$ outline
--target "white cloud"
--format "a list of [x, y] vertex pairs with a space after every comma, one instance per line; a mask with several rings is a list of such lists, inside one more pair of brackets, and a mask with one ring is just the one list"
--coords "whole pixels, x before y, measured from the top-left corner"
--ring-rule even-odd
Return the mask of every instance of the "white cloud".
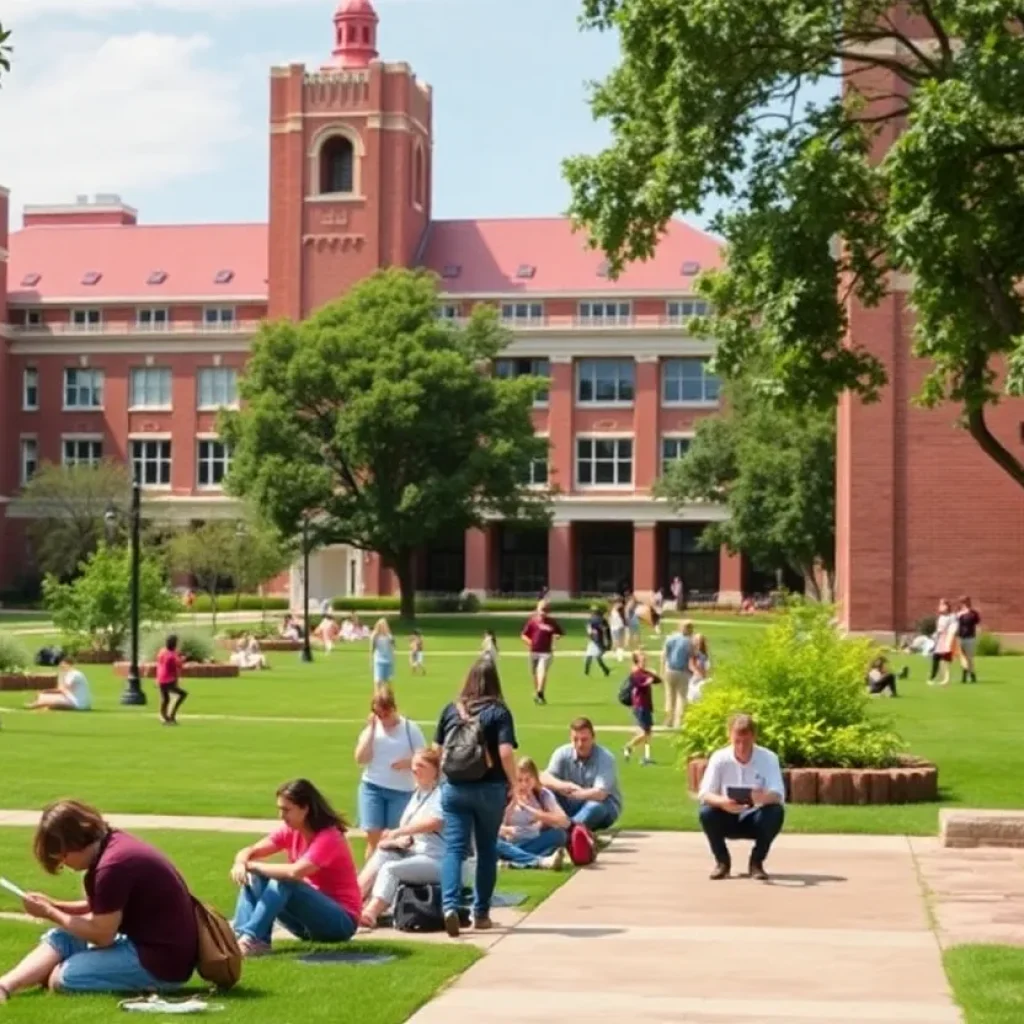
[[204, 35], [180, 36], [143, 32], [105, 37], [86, 33], [47, 34], [45, 48], [36, 48], [39, 58], [18, 64], [18, 73], [6, 77], [0, 99], [0, 183], [11, 188], [16, 203], [68, 201], [77, 193], [130, 191], [164, 186], [217, 166], [219, 152], [246, 135], [240, 112], [240, 79], [235, 73], [212, 68], [204, 60], [211, 43]]

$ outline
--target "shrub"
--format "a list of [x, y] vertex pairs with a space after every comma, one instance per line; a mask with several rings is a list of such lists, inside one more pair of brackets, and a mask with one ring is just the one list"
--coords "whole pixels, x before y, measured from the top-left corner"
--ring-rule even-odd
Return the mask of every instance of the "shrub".
[[248, 625], [228, 628], [222, 631], [220, 635], [231, 640], [237, 640], [248, 635], [252, 635], [261, 640], [279, 636], [279, 623], [268, 621]]
[[989, 657], [1000, 656], [1003, 652], [1001, 640], [997, 636], [982, 632], [978, 639], [976, 649], [976, 655], [982, 657]]
[[[192, 630], [176, 631], [178, 638], [178, 650], [187, 663], [206, 663], [214, 660], [214, 642], [208, 634]], [[147, 662], [155, 661], [159, 652], [165, 643], [167, 634], [154, 632], [145, 636], [140, 643], [140, 660]]]
[[926, 615], [917, 621], [915, 625], [915, 635], [921, 635], [930, 637], [933, 636], [936, 630], [937, 620], [935, 615]]
[[[289, 601], [287, 597], [262, 597], [252, 594], [222, 594], [217, 597], [217, 612], [248, 611], [287, 611], [289, 607]], [[212, 609], [212, 602], [209, 595], [196, 595], [192, 611], [196, 613], [210, 613]]]
[[737, 656], [721, 665], [699, 701], [689, 709], [680, 746], [687, 759], [707, 755], [727, 742], [727, 719], [732, 713], [751, 713], [759, 725], [759, 743], [775, 751], [785, 765], [793, 767], [887, 767], [896, 764], [904, 743], [882, 718], [870, 713], [864, 677], [875, 650], [870, 641], [841, 637], [831, 624], [832, 609], [826, 606], [797, 604], [787, 609], [779, 619], [755, 638], [744, 643]]
[[29, 667], [30, 659], [26, 650], [18, 641], [11, 637], [0, 634], [0, 674], [14, 674], [23, 672]]

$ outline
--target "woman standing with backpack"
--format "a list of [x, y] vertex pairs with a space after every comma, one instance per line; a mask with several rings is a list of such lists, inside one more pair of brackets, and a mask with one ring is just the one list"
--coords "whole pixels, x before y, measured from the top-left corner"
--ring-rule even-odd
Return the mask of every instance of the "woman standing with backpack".
[[492, 661], [480, 658], [470, 670], [457, 700], [441, 710], [434, 741], [442, 756], [442, 794], [444, 857], [442, 864], [442, 901], [445, 929], [453, 939], [460, 934], [459, 908], [462, 883], [462, 866], [475, 846], [476, 870], [473, 909], [474, 927], [478, 930], [491, 929], [490, 908], [497, 877], [497, 843], [509, 792], [516, 786], [517, 770], [514, 752], [517, 746], [513, 716], [504, 701], [498, 670]]

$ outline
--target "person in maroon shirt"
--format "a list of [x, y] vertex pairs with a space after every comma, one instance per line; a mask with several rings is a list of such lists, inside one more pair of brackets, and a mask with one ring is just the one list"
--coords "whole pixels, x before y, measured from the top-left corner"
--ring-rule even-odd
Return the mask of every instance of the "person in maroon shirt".
[[623, 750], [624, 759], [628, 762], [634, 748], [643, 742], [644, 748], [643, 765], [653, 764], [650, 745], [653, 726], [653, 703], [652, 686], [661, 683], [661, 678], [646, 669], [644, 652], [636, 651], [633, 655], [633, 669], [629, 677], [631, 686], [632, 712], [639, 731]]
[[[184, 658], [178, 650], [178, 637], [172, 634], [167, 637], [165, 645], [158, 654], [156, 665], [156, 681], [161, 695], [160, 716], [164, 725], [177, 725], [177, 714], [189, 693], [180, 687], [179, 682], [184, 666]], [[177, 697], [172, 709], [171, 704], [172, 694]]]
[[32, 917], [52, 922], [56, 926], [46, 933], [38, 947], [9, 972], [0, 976], [0, 1004], [20, 990], [44, 985], [55, 991], [79, 993], [140, 993], [177, 990], [190, 980], [198, 962], [198, 933], [193, 900], [182, 877], [163, 854], [130, 835], [110, 828], [96, 809], [70, 799], [50, 805], [43, 812], [33, 845], [36, 858], [47, 873], [56, 874], [63, 866], [84, 873], [85, 901], [63, 902], [38, 893], [25, 894], [23, 908]]
[[557, 621], [549, 615], [549, 601], [541, 600], [534, 615], [528, 620], [520, 637], [528, 645], [531, 676], [535, 686], [535, 703], [539, 705], [547, 704], [545, 694], [547, 678], [554, 651], [554, 638], [564, 636], [564, 631]]

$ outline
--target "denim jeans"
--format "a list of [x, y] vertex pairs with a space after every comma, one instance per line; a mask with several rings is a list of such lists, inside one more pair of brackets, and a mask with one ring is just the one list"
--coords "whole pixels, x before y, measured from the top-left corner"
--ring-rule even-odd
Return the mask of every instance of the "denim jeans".
[[582, 824], [594, 832], [611, 828], [618, 818], [620, 812], [610, 800], [600, 801], [584, 801], [561, 794], [556, 794], [556, 798], [563, 809], [575, 824]]
[[499, 860], [504, 861], [516, 867], [529, 868], [537, 867], [541, 859], [566, 846], [568, 833], [562, 828], [545, 828], [535, 837], [515, 843], [501, 839], [498, 840], [497, 849]]
[[731, 865], [731, 859], [726, 843], [727, 839], [741, 839], [752, 840], [754, 844], [750, 859], [752, 863], [762, 864], [766, 859], [772, 844], [782, 828], [785, 812], [781, 804], [770, 804], [738, 815], [702, 804], [699, 813], [700, 822], [716, 862], [720, 864]]
[[275, 920], [297, 938], [308, 941], [331, 943], [349, 941], [356, 932], [357, 923], [347, 911], [333, 900], [303, 881], [270, 880], [258, 875], [252, 875], [249, 882], [239, 892], [233, 925], [235, 933], [266, 943], [270, 943]]
[[473, 911], [475, 917], [488, 917], [497, 876], [497, 841], [506, 806], [507, 787], [504, 782], [445, 783], [442, 787], [443, 833], [445, 852], [442, 864], [442, 904], [445, 912], [457, 911], [461, 903], [462, 865], [470, 854], [471, 847], [475, 845], [476, 865]]
[[142, 967], [137, 950], [133, 943], [123, 935], [118, 935], [111, 946], [101, 948], [92, 946], [88, 942], [60, 929], [50, 929], [41, 940], [56, 952], [61, 961], [59, 991], [71, 993], [133, 993], [170, 992], [180, 989], [185, 983], [164, 982]]

